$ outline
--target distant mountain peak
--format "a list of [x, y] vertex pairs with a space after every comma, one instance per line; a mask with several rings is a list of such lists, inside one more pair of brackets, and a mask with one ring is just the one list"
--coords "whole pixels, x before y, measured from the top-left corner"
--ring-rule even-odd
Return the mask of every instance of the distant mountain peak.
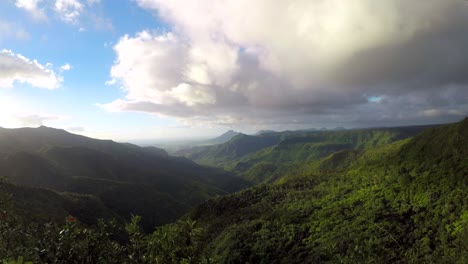
[[345, 129], [347, 128], [340, 126], [335, 128], [332, 130], [338, 131], [343, 130], [347, 130]]
[[66, 131], [63, 129], [50, 127], [42, 125], [36, 128], [37, 129], [45, 130], [56, 131]]
[[58, 136], [80, 136], [72, 133], [71, 133], [64, 129], [51, 127], [45, 126], [44, 125], [34, 128], [24, 128], [27, 129], [32, 133], [37, 132], [43, 134], [48, 134]]
[[231, 129], [232, 130], [229, 130], [222, 134], [221, 136], [232, 134], [236, 134], [236, 135], [240, 133], [238, 132], [237, 132]]
[[221, 144], [226, 142], [230, 140], [241, 133], [233, 130], [228, 130], [228, 131], [217, 137], [207, 141], [206, 143], [209, 144]]
[[261, 130], [257, 132], [253, 135], [259, 135], [267, 133], [274, 133], [277, 131], [271, 130]]

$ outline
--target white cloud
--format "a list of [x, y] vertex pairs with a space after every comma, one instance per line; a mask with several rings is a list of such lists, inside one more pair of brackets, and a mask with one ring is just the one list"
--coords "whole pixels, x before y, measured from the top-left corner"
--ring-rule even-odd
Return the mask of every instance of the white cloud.
[[66, 130], [71, 132], [74, 133], [81, 133], [85, 132], [86, 129], [83, 127], [69, 127], [67, 128], [66, 129]]
[[80, 16], [84, 9], [83, 5], [77, 0], [56, 0], [55, 3], [54, 9], [55, 11], [63, 21], [73, 24], [77, 24]]
[[188, 106], [194, 106], [200, 104], [214, 104], [216, 101], [214, 94], [207, 88], [194, 86], [186, 83], [181, 83], [176, 87], [171, 89], [168, 94], [178, 99], [178, 101], [187, 105]]
[[337, 69], [359, 53], [385, 46], [399, 45], [431, 30], [438, 30], [453, 21], [451, 15], [461, 16], [467, 8], [465, 1], [454, 0], [442, 1], [438, 0], [410, 3], [405, 0], [379, 1], [367, 0], [344, 1], [340, 0], [322, 1], [318, 0], [282, 1], [239, 1], [225, 0], [219, 1], [205, 0], [188, 2], [183, 0], [136, 0], [142, 7], [156, 11], [165, 19], [173, 24], [180, 33], [187, 36], [193, 44], [200, 45], [202, 50], [230, 43], [233, 50], [244, 49], [251, 51], [259, 61], [260, 67], [274, 74], [285, 77], [297, 87], [309, 87], [313, 83], [329, 83], [335, 78]]
[[49, 64], [43, 65], [35, 60], [31, 60], [19, 54], [16, 54], [8, 50], [2, 50], [0, 53], [0, 87], [12, 87], [15, 82], [23, 83], [27, 83], [35, 87], [49, 89], [54, 89], [59, 87], [62, 81], [62, 77], [56, 74], [51, 68]]
[[117, 54], [117, 60], [111, 71], [112, 80], [106, 83], [111, 84], [120, 79], [124, 88], [128, 92], [127, 99], [132, 100], [139, 100], [162, 104], [174, 104], [183, 103], [190, 106], [216, 103], [216, 92], [214, 86], [225, 85], [229, 82], [229, 77], [236, 68], [237, 53], [227, 45], [213, 46], [206, 49], [193, 45], [171, 33], [158, 35], [147, 31], [139, 32], [135, 37], [124, 36], [114, 48]]
[[31, 109], [30, 105], [26, 104], [21, 100], [5, 93], [0, 90], [0, 104], [2, 108], [2, 111], [0, 111], [0, 126], [3, 127], [10, 128], [25, 127], [23, 126], [35, 127], [54, 122], [58, 122], [66, 120], [69, 120], [73, 117], [64, 115], [56, 115], [45, 113], [38, 112], [37, 109]]
[[30, 14], [33, 19], [40, 21], [44, 21], [48, 20], [48, 16], [55, 12], [56, 16], [49, 16], [53, 19], [58, 19], [64, 22], [77, 27], [80, 33], [93, 28], [99, 30], [104, 30], [108, 31], [113, 30], [113, 25], [111, 20], [103, 16], [96, 14], [94, 10], [95, 6], [102, 2], [98, 0], [24, 0], [15, 0], [15, 5]]
[[89, 6], [96, 4], [98, 4], [102, 1], [100, 0], [87, 0], [88, 5], [91, 5]]
[[67, 71], [71, 70], [72, 66], [70, 64], [67, 63], [65, 64], [60, 67], [61, 72], [62, 71]]
[[1, 41], [8, 38], [14, 38], [20, 40], [29, 40], [30, 36], [28, 32], [24, 30], [21, 26], [17, 25], [17, 24], [6, 21], [0, 19], [0, 41]]
[[[370, 112], [384, 106], [394, 119], [403, 118], [398, 111], [382, 103], [370, 103], [366, 95], [393, 100], [423, 91], [430, 99], [418, 105], [419, 109], [412, 109], [414, 113], [434, 108], [433, 103], [444, 98], [439, 92], [451, 84], [467, 84], [468, 80], [465, 70], [468, 66], [468, 56], [464, 50], [468, 43], [468, 28], [461, 26], [468, 24], [468, 6], [465, 0], [436, 0], [418, 1], [396, 0], [387, 1], [361, 0], [348, 1], [336, 0], [259, 1], [237, 0], [204, 0], [196, 1], [174, 0], [136, 0], [141, 7], [153, 11], [172, 26], [172, 33], [144, 31], [132, 36], [123, 36], [114, 48], [117, 58], [111, 70], [111, 78], [119, 83], [126, 93], [126, 97], [108, 105], [113, 110], [137, 111], [191, 118], [202, 118], [215, 122], [225, 120], [246, 120], [247, 111], [255, 112], [247, 118], [255, 122], [266, 118], [279, 123], [293, 119], [305, 122], [333, 115], [344, 120], [347, 113], [365, 109]], [[454, 88], [465, 99], [466, 90]], [[463, 108], [468, 102], [455, 102]]]
[[43, 21], [47, 20], [47, 16], [43, 8], [39, 8], [39, 4], [44, 1], [40, 0], [16, 0], [15, 4], [18, 8], [23, 9], [30, 14], [31, 14], [32, 18], [36, 20]]
[[94, 28], [98, 30], [111, 31], [115, 28], [114, 27], [112, 21], [109, 19], [95, 14], [89, 13], [87, 17], [87, 18]]
[[71, 117], [65, 116], [48, 115], [38, 114], [30, 114], [28, 115], [20, 115], [15, 117], [18, 121], [21, 127], [36, 127], [41, 126], [48, 122], [55, 121], [59, 121], [68, 119]]
[[[133, 38], [125, 35], [114, 48], [118, 56], [116, 64], [112, 67], [111, 74], [112, 80], [108, 84], [115, 83], [116, 79], [121, 80], [123, 85], [128, 93], [126, 99], [133, 100], [143, 100], [155, 103], [173, 104], [182, 102], [191, 105], [213, 103], [215, 99], [209, 87], [202, 86], [203, 84], [197, 85], [196, 79], [190, 79], [186, 73], [186, 64], [193, 65], [197, 64], [190, 54], [190, 48], [187, 43], [170, 33], [161, 35], [154, 35], [150, 32], [144, 31], [139, 33]], [[184, 79], [189, 83], [183, 82]]]
[[109, 79], [111, 80], [107, 80], [105, 83], [105, 85], [112, 86], [110, 85], [115, 85], [117, 81], [116, 79]]

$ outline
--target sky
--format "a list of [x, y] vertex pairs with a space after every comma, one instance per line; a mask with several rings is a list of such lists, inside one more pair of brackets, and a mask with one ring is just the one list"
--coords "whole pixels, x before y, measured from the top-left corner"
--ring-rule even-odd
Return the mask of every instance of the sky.
[[396, 126], [455, 122], [468, 116], [468, 0], [432, 0], [418, 1], [396, 0], [282, 0], [0, 0], [0, 126], [9, 128], [46, 125], [97, 138], [109, 138], [121, 141], [206, 137], [217, 135], [229, 129], [250, 133], [265, 129], [279, 130], [313, 128]]

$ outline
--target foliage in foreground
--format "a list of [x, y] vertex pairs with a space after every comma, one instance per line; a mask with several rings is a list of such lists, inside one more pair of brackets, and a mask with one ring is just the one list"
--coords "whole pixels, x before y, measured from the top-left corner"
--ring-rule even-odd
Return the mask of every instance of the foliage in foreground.
[[215, 263], [213, 259], [208, 258], [205, 254], [204, 233], [202, 229], [198, 227], [196, 222], [189, 219], [181, 220], [174, 224], [159, 227], [151, 234], [142, 233], [139, 224], [141, 218], [136, 216], [123, 228], [119, 228], [115, 222], [108, 222], [100, 221], [96, 227], [90, 228], [83, 226], [75, 217], [69, 216], [63, 225], [53, 224], [32, 224], [26, 219], [22, 219], [15, 215], [11, 195], [4, 193], [0, 193], [0, 261], [5, 264], [50, 263], [143, 263], [151, 264], [192, 263]]

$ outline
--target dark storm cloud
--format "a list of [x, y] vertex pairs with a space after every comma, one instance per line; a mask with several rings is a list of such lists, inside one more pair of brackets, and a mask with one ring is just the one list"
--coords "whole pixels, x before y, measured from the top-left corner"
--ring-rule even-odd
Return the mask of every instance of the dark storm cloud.
[[176, 29], [171, 33], [141, 32], [133, 37], [124, 36], [115, 47], [117, 58], [111, 73], [112, 78], [123, 87], [127, 97], [102, 106], [111, 111], [136, 111], [175, 117], [188, 122], [202, 122], [228, 125], [243, 124], [273, 126], [278, 125], [310, 126], [310, 124], [364, 126], [375, 124], [396, 125], [423, 122], [447, 122], [457, 120], [468, 114], [468, 2], [459, 0], [437, 0], [417, 1], [395, 0], [383, 1], [359, 0], [349, 1], [331, 0], [326, 2], [305, 0], [273, 2], [263, 1], [219, 1], [215, 6], [211, 0], [200, 1], [195, 4], [180, 0], [139, 0], [139, 4], [144, 8], [155, 11]]

